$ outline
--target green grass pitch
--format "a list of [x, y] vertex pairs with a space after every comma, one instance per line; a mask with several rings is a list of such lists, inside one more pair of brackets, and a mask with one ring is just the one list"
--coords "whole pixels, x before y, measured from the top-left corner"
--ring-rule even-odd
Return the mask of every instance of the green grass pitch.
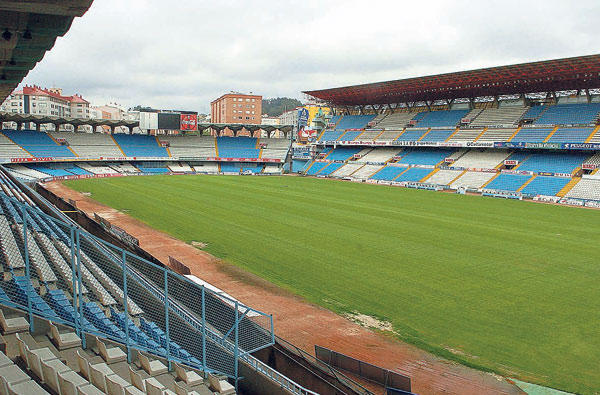
[[178, 176], [152, 176], [78, 180], [65, 182], [68, 187], [91, 193], [93, 199], [123, 211], [186, 242], [197, 241], [208, 243], [207, 251], [338, 313], [356, 311], [390, 321], [398, 337], [422, 348], [463, 363], [567, 391], [590, 393], [600, 391], [600, 211], [575, 208], [300, 177]]

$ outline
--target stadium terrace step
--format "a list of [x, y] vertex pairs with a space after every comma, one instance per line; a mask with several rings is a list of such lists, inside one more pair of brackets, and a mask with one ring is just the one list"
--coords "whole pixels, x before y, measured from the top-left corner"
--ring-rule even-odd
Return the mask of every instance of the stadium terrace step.
[[167, 157], [169, 156], [165, 148], [161, 146], [155, 136], [126, 134], [117, 133], [112, 135], [115, 142], [122, 151], [124, 156], [131, 157]]
[[457, 126], [461, 119], [465, 117], [471, 110], [443, 110], [441, 111], [437, 111], [423, 112], [416, 115], [413, 119], [417, 119], [416, 127], [423, 128], [451, 128]]
[[335, 126], [335, 130], [342, 130], [344, 131], [348, 129], [364, 129], [370, 121], [371, 122], [375, 117], [375, 115], [344, 115]]
[[531, 179], [531, 176], [527, 175], [513, 174], [501, 173], [493, 179], [486, 185], [482, 188], [516, 192], [524, 183]]
[[76, 157], [74, 153], [65, 146], [57, 144], [54, 139], [44, 132], [40, 132], [29, 130], [2, 130], [2, 134], [7, 137], [16, 144], [20, 146], [30, 154], [36, 157], [72, 158]]
[[537, 176], [535, 175], [533, 175], [522, 185], [515, 191], [520, 192], [525, 188], [533, 181], [535, 180]]
[[563, 197], [567, 195], [578, 183], [582, 179], [579, 177], [573, 177], [560, 191], [556, 193], [556, 196], [561, 197]]
[[390, 166], [385, 166], [378, 171], [370, 177], [370, 179], [377, 180], [381, 180], [392, 181], [397, 177], [404, 172], [408, 170], [408, 167]]

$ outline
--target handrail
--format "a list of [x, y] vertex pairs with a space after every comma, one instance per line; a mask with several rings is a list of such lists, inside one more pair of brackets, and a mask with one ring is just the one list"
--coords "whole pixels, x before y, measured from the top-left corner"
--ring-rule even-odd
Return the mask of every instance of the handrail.
[[[278, 384], [283, 388], [295, 394], [304, 395], [318, 395], [317, 393], [308, 389], [293, 381], [248, 353], [240, 353], [239, 358], [255, 370]], [[202, 324], [193, 316], [180, 307], [179, 308], [178, 302], [173, 300], [169, 297], [169, 306], [186, 321], [199, 330], [201, 330]], [[206, 326], [206, 334], [212, 341], [222, 346], [231, 353], [234, 353], [235, 345], [230, 342], [227, 338], [223, 339], [220, 335]], [[157, 291], [156, 286], [142, 276], [133, 268], [129, 267], [136, 278], [137, 278], [146, 284], [148, 288], [155, 296], [164, 301], [164, 294]]]
[[[236, 358], [236, 364], [240, 360], [256, 371], [277, 384], [282, 388], [294, 394], [303, 395], [318, 395], [317, 393], [308, 389], [288, 378], [250, 354], [256, 350], [245, 351], [240, 349], [236, 339], [235, 344], [207, 323], [202, 322], [189, 312], [170, 296], [168, 296], [168, 307], [176, 314], [197, 330], [202, 331], [206, 337]], [[137, 269], [127, 262], [126, 267], [128, 272], [158, 299], [165, 303], [165, 293], [158, 288], [154, 283], [139, 273]], [[114, 252], [108, 247], [109, 243], [103, 241], [95, 236], [85, 232], [86, 238], [109, 257], [120, 261], [119, 257], [115, 257]], [[53, 209], [52, 211], [61, 218], [66, 217], [66, 223], [55, 218], [51, 220], [62, 222], [70, 228], [75, 229], [79, 233], [79, 226], [67, 217]], [[258, 349], [274, 344], [274, 336], [272, 324], [272, 316], [261, 314], [271, 318], [271, 335], [272, 341], [266, 343]], [[8, 197], [25, 210], [34, 210], [34, 208]], [[235, 311], [236, 315], [240, 304], [236, 301]], [[246, 309], [261, 312], [246, 306], [241, 306]], [[45, 217], [50, 217], [41, 211], [39, 214]], [[112, 246], [127, 254], [125, 250]], [[225, 299], [223, 295], [218, 295], [220, 299]], [[46, 200], [38, 195], [41, 200]], [[145, 262], [144, 258], [138, 258]], [[205, 287], [201, 285], [203, 292]]]

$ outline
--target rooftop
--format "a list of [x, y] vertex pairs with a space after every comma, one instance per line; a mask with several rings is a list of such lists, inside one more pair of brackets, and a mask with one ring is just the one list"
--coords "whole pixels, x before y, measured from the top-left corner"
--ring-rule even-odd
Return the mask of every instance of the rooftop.
[[502, 66], [419, 77], [319, 90], [304, 91], [304, 93], [333, 105], [347, 106], [381, 104], [406, 103], [423, 101], [446, 100], [502, 95], [582, 89], [593, 89], [600, 88], [600, 54]]

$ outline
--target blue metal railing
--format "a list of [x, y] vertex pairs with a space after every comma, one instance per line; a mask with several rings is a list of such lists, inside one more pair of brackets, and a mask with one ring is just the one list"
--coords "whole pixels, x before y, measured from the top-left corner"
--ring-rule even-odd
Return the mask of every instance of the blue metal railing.
[[[316, 394], [294, 382], [254, 357], [250, 354], [274, 344], [273, 317], [213, 291], [163, 267], [143, 259], [85, 232], [73, 223], [61, 221], [47, 215], [37, 208], [8, 197], [9, 201], [20, 211], [22, 219], [23, 244], [21, 253], [25, 261], [25, 277], [33, 284], [39, 284], [39, 289], [53, 287], [40, 278], [37, 270], [33, 270], [29, 243], [36, 243], [35, 236], [32, 240], [29, 235], [46, 232], [54, 243], [62, 243], [69, 249], [72, 287], [56, 285], [72, 297], [73, 319], [67, 320], [49, 316], [32, 305], [33, 295], [27, 294], [27, 304], [17, 303], [12, 300], [0, 300], [0, 303], [19, 308], [27, 312], [33, 326], [33, 315], [48, 319], [73, 327], [84, 343], [86, 333], [102, 336], [124, 344], [127, 349], [128, 359], [131, 360], [131, 349], [138, 349], [156, 354], [174, 362], [183, 363], [209, 372], [222, 373], [239, 381], [238, 363], [241, 361], [290, 392], [296, 394]], [[119, 336], [90, 324], [86, 318], [85, 304], [94, 302], [93, 292], [83, 293], [85, 279], [82, 274], [87, 260], [81, 257], [85, 254], [88, 258], [101, 257], [96, 263], [113, 280], [120, 278], [122, 299], [112, 290], [108, 290], [117, 302], [116, 306], [124, 312], [125, 322], [123, 335]], [[165, 346], [164, 352], [139, 344], [133, 337], [130, 328], [134, 321], [131, 307], [133, 302], [148, 314], [157, 305], [163, 306], [160, 315], [165, 318], [155, 323], [164, 328]], [[175, 351], [182, 348], [174, 342], [181, 339], [182, 325], [172, 327], [171, 319], [183, 321], [186, 326], [185, 330], [190, 330], [200, 337], [198, 349], [184, 350], [197, 358], [182, 358], [180, 354], [175, 355]], [[199, 295], [198, 305], [192, 311], [174, 296], [170, 286], [185, 285], [185, 292]], [[162, 273], [162, 287], [139, 270], [140, 262], [147, 268]], [[50, 228], [62, 230], [63, 236], [53, 234], [36, 224], [40, 219], [51, 225]], [[145, 290], [151, 298], [139, 293], [132, 293], [132, 287]], [[231, 319], [225, 319], [226, 325], [218, 320], [220, 314]], [[241, 348], [241, 343], [255, 345], [250, 349]], [[16, 220], [8, 214], [4, 214], [13, 225]], [[214, 314], [208, 314], [208, 302]], [[253, 320], [248, 317], [248, 312], [253, 312]], [[255, 321], [262, 321], [262, 327]]]

